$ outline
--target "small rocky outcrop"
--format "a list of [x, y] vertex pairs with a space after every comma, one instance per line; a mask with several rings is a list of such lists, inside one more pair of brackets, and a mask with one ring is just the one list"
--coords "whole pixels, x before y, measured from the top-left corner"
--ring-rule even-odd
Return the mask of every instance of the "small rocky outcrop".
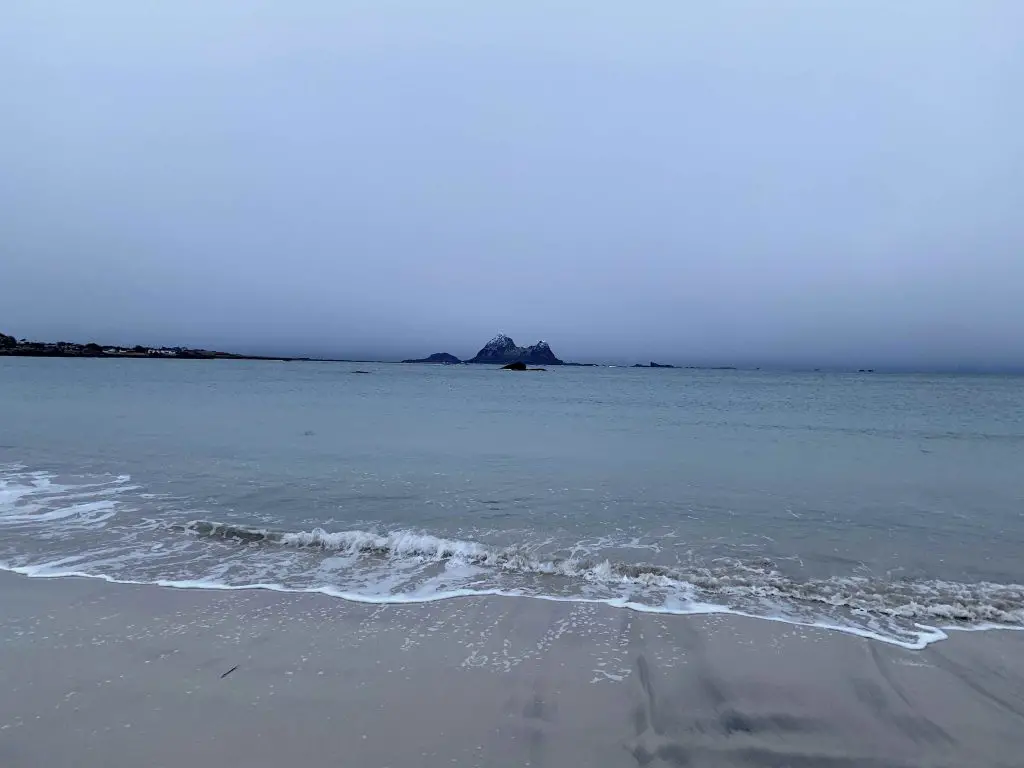
[[461, 360], [455, 356], [448, 353], [443, 352], [434, 354], [422, 359], [417, 359], [403, 360], [402, 363], [448, 364], [461, 364]]
[[526, 365], [562, 365], [563, 361], [556, 357], [548, 344], [543, 341], [528, 347], [518, 347], [511, 338], [503, 334], [499, 334], [482, 348], [468, 363], [506, 365], [510, 363], [522, 363]]
[[640, 364], [636, 364], [632, 367], [637, 368], [659, 368], [672, 369], [677, 367], [670, 364], [659, 364], [652, 361], [647, 365]]
[[514, 362], [506, 365], [502, 366], [502, 370], [521, 371], [542, 372], [547, 370], [544, 368], [531, 368], [522, 362]]

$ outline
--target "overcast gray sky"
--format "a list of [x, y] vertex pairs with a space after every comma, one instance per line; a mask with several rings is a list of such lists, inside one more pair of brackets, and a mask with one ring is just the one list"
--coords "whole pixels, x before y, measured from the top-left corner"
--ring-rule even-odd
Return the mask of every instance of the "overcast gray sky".
[[205, 345], [242, 351], [398, 356], [446, 350], [467, 357], [499, 330], [523, 344], [546, 338], [562, 358], [696, 362], [1024, 366], [1024, 4], [1018, 0], [880, 0], [705, 2], [325, 0], [219, 2], [215, 0], [4, 0], [0, 22], [0, 330], [32, 338]]

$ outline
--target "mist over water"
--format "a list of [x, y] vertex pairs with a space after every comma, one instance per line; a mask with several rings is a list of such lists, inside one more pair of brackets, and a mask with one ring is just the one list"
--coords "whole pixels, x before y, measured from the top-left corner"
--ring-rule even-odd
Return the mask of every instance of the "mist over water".
[[544, 338], [564, 360], [747, 366], [971, 370], [1024, 370], [1024, 216], [1024, 60], [1019, 54], [1024, 5], [1014, 0], [814, 3], [796, 0], [694, 4], [653, 0], [641, 8], [590, 0], [470, 6], [463, 2], [293, 0], [289, 4], [182, 1], [144, 8], [127, 0], [8, 2], [0, 35], [1, 122], [0, 332], [43, 340], [207, 347], [247, 353], [401, 360], [444, 351], [466, 358], [499, 330], [527, 345]]

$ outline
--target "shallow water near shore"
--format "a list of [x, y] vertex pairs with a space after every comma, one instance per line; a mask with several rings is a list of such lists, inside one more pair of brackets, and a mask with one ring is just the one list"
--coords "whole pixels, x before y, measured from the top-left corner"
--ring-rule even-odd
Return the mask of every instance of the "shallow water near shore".
[[915, 648], [945, 637], [944, 630], [1024, 626], [1024, 378], [1007, 376], [897, 375], [565, 368], [523, 378], [491, 367], [190, 361], [12, 359], [0, 361], [0, 391], [7, 406], [0, 427], [0, 563], [33, 576], [77, 573], [115, 580], [197, 587], [314, 590], [362, 602], [420, 602], [477, 593], [597, 602], [635, 610], [672, 613], [724, 611], [824, 626]]

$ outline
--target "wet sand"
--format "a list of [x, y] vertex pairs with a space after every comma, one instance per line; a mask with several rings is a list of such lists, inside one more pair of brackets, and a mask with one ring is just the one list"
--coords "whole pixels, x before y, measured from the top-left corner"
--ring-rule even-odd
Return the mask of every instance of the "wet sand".
[[732, 616], [660, 616], [590, 605], [507, 598], [470, 598], [415, 605], [365, 606], [326, 597], [257, 591], [220, 592], [117, 585], [86, 579], [34, 579], [0, 573], [0, 767], [9, 768], [229, 767], [572, 766], [825, 766], [1019, 766], [1024, 763], [1024, 631], [957, 633], [923, 651], [910, 651], [848, 635]]

